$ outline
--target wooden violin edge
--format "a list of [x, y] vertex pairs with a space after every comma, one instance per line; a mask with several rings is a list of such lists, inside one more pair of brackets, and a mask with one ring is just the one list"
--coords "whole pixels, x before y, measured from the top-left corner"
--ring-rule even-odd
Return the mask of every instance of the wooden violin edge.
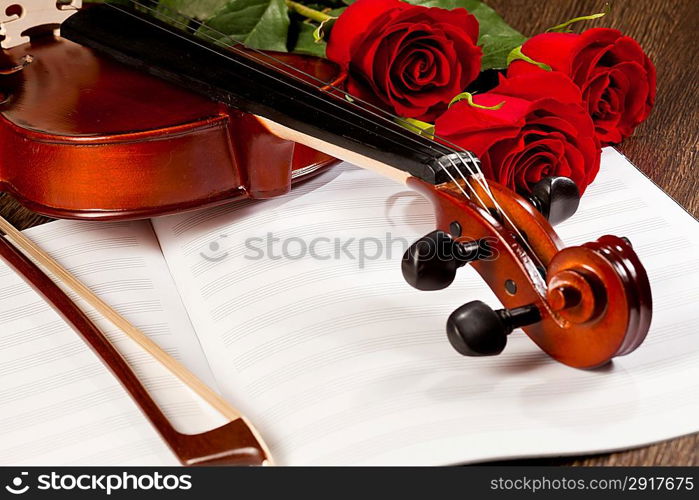
[[88, 48], [63, 39], [44, 38], [1, 52], [10, 65], [31, 55], [33, 62], [9, 76], [0, 76], [0, 93], [7, 97], [0, 106], [0, 190], [8, 192], [30, 210], [54, 218], [105, 220], [140, 219], [213, 206], [238, 198], [264, 199], [284, 194], [296, 183], [338, 162], [333, 158], [303, 145], [280, 139], [267, 131], [254, 117], [103, 57]]

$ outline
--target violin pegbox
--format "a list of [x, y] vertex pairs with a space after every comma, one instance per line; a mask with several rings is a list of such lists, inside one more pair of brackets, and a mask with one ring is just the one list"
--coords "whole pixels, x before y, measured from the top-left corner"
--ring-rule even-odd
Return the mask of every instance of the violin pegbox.
[[[603, 365], [615, 357], [630, 353], [642, 343], [650, 326], [652, 306], [651, 290], [646, 272], [628, 240], [610, 235], [580, 246], [565, 248], [538, 205], [492, 182], [487, 191], [475, 181], [469, 188], [474, 194], [474, 199], [463, 197], [463, 189], [450, 182], [435, 186], [415, 179], [408, 184], [429, 198], [436, 210], [438, 229], [413, 244], [403, 257], [402, 270], [407, 282], [421, 290], [437, 290], [450, 286], [460, 268], [469, 263], [490, 287], [505, 308], [497, 310], [480, 301], [472, 301], [456, 309], [447, 320], [447, 335], [451, 344], [459, 353], [469, 356], [491, 356], [503, 352], [509, 334], [519, 327], [547, 354], [566, 365], [578, 368], [592, 368]], [[536, 191], [542, 201], [547, 199], [555, 220], [562, 220], [577, 209], [577, 192], [564, 182], [557, 195], [559, 181], [552, 180]], [[484, 205], [473, 200], [488, 200]]]
[[51, 0], [26, 0], [22, 1], [12, 0], [0, 0], [0, 48], [7, 49], [30, 42], [30, 38], [26, 34], [31, 30], [39, 30], [44, 29], [51, 32], [57, 37], [60, 33], [60, 26], [65, 20], [76, 12], [82, 5], [82, 0], [67, 0], [63, 1]]

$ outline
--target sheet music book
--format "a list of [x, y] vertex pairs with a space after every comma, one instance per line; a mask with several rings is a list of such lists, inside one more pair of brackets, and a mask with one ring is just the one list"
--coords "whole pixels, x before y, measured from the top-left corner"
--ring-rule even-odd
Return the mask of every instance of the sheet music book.
[[[604, 150], [600, 175], [584, 196], [578, 213], [556, 229], [568, 245], [581, 244], [609, 233], [629, 237], [649, 272], [654, 298], [654, 319], [648, 338], [637, 351], [597, 370], [582, 372], [549, 360], [520, 330], [511, 334], [505, 353], [493, 358], [464, 358], [451, 349], [444, 330], [447, 317], [459, 304], [478, 299], [499, 308], [497, 299], [469, 266], [460, 270], [452, 287], [438, 292], [418, 292], [403, 281], [399, 263], [405, 246], [434, 229], [432, 207], [415, 192], [345, 163], [295, 188], [289, 195], [266, 201], [240, 201], [210, 209], [147, 221], [111, 223], [58, 221], [28, 230], [27, 234], [119, 311], [238, 407], [257, 425], [280, 464], [419, 465], [468, 463], [495, 459], [589, 453], [628, 448], [699, 431], [699, 226], [695, 220], [612, 148]], [[177, 461], [115, 379], [85, 344], [19, 277], [0, 262], [0, 465], [174, 465]], [[199, 432], [222, 424], [221, 418], [111, 326], [80, 302], [126, 357], [175, 426], [183, 432]]]

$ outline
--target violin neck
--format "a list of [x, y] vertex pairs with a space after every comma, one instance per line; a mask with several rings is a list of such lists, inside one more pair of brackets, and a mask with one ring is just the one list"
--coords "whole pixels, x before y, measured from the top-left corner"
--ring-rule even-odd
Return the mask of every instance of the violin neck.
[[149, 14], [119, 5], [104, 4], [86, 8], [66, 20], [61, 27], [62, 36], [138, 69], [240, 110], [260, 117], [273, 132], [295, 140], [363, 166], [398, 170], [394, 177], [414, 176], [433, 184], [449, 181], [448, 174], [438, 161], [453, 151], [437, 142], [409, 131], [390, 117], [365, 106], [360, 106], [343, 96], [301, 79], [292, 72], [284, 71], [242, 51], [208, 42], [192, 33], [159, 20]]

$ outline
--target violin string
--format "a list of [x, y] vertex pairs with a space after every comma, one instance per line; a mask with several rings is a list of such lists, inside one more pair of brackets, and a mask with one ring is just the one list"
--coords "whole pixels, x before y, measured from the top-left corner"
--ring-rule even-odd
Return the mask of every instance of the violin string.
[[[434, 134], [434, 136], [449, 149], [457, 153], [462, 152], [468, 155], [471, 161], [471, 165], [465, 161], [461, 154], [456, 155], [458, 159], [483, 188], [489, 196], [497, 212], [503, 212], [493, 195], [482, 171], [478, 166], [479, 162], [471, 152], [438, 135]], [[318, 77], [302, 71], [288, 63], [284, 62], [265, 52], [249, 48], [257, 53], [309, 78], [313, 79], [318, 83], [337, 91], [352, 101], [362, 102], [366, 109], [370, 107], [392, 119], [392, 121], [399, 120], [410, 127], [409, 122], [402, 118], [392, 114], [372, 103], [355, 97], [344, 90], [333, 85], [329, 85]], [[177, 13], [165, 6], [157, 10], [142, 4], [136, 0], [132, 0], [133, 3], [153, 12], [157, 12], [170, 21], [178, 23], [189, 29], [194, 24], [199, 28], [203, 27], [226, 39], [230, 39], [236, 45], [243, 45], [227, 35], [195, 18]], [[473, 187], [457, 164], [449, 157], [450, 163], [483, 208], [489, 211], [489, 207]], [[440, 167], [457, 186], [466, 198], [472, 199], [448, 169], [438, 162]], [[205, 36], [215, 43], [220, 40], [204, 33], [199, 33], [199, 36]], [[229, 43], [222, 43], [226, 48], [237, 49], [234, 45]], [[177, 20], [175, 15], [187, 20], [187, 24]], [[171, 15], [163, 15], [162, 10], [169, 10]], [[412, 139], [412, 135], [403, 135]], [[461, 151], [454, 151], [456, 147]], [[375, 117], [377, 112], [372, 113]]]
[[[433, 134], [433, 138], [439, 139], [439, 143], [432, 138], [431, 141], [440, 144], [455, 153], [460, 162], [483, 189], [493, 205], [494, 210], [499, 213], [535, 259], [539, 260], [525, 236], [504, 210], [493, 194], [481, 169], [478, 161], [471, 152], [438, 135]], [[340, 93], [348, 99], [351, 105], [358, 107], [383, 120], [394, 124], [396, 119], [408, 124], [410, 123], [373, 104], [352, 95], [334, 85], [330, 85], [315, 76], [298, 69], [266, 52], [246, 47], [250, 51], [275, 62], [292, 70], [283, 73], [303, 84], [308, 84], [294, 73], [300, 74]], [[179, 24], [186, 30], [191, 28], [193, 24], [209, 30], [234, 43], [223, 43], [219, 40], [205, 33], [198, 33], [198, 36], [205, 36], [214, 43], [241, 53], [239, 46], [245, 47], [242, 43], [192, 17], [181, 14], [165, 6], [158, 6], [157, 10], [144, 4], [137, 0], [130, 0], [130, 4], [139, 6], [157, 17]], [[449, 161], [486, 212], [490, 214], [490, 208], [481, 197], [452, 158], [448, 156]], [[438, 165], [449, 177], [467, 199], [471, 198], [447, 167], [437, 161]], [[415, 143], [419, 144], [412, 133], [407, 130], [401, 136]], [[460, 152], [468, 155], [471, 163], [466, 162]], [[108, 5], [125, 13], [129, 12], [108, 3]], [[153, 26], [164, 29], [158, 25], [144, 20]], [[366, 107], [360, 108], [356, 102], [360, 102]], [[429, 148], [436, 153], [440, 153], [432, 147]], [[217, 52], [216, 53], [232, 60], [231, 58]], [[169, 11], [171, 15], [164, 14], [165, 10]], [[271, 70], [278, 71], [275, 67], [271, 66]], [[375, 112], [365, 108], [375, 108]], [[298, 90], [305, 91], [301, 88], [294, 87]], [[179, 19], [187, 19], [186, 23]], [[203, 48], [209, 48], [198, 43]], [[242, 56], [248, 56], [243, 51]], [[415, 147], [412, 151], [419, 151]], [[187, 38], [192, 43], [197, 43]]]
[[[324, 81], [316, 76], [298, 69], [291, 64], [281, 60], [269, 53], [261, 50], [249, 47], [218, 30], [193, 17], [181, 14], [167, 6], [159, 5], [157, 9], [146, 5], [137, 0], [128, 0], [133, 4], [149, 11], [156, 17], [160, 16], [166, 19], [180, 24], [186, 29], [191, 27], [191, 24], [195, 24], [200, 28], [204, 28], [234, 43], [222, 43], [219, 39], [204, 33], [198, 33], [197, 36], [205, 37], [216, 44], [240, 53], [239, 45], [244, 48], [291, 70], [284, 74], [302, 82], [295, 73], [301, 74], [309, 79], [313, 80], [325, 88], [329, 88], [341, 94], [351, 103], [360, 103], [365, 107], [361, 109], [372, 108], [374, 115], [381, 114], [385, 120], [389, 118], [392, 124], [394, 120], [399, 120], [407, 126], [414, 128], [406, 119], [393, 114], [375, 104], [353, 95], [341, 88]], [[466, 150], [445, 138], [432, 134], [444, 144], [450, 146], [451, 152], [456, 152], [455, 148], [465, 152]], [[186, 19], [186, 23], [175, 18], [175, 16]], [[171, 15], [164, 15], [162, 11], [169, 11]], [[272, 69], [277, 69], [265, 62]], [[109, 4], [112, 8], [115, 5]]]
[[[169, 16], [163, 15], [161, 11], [156, 11], [146, 6], [135, 1], [132, 1], [131, 3], [158, 13], [159, 17], [173, 23], [177, 23], [186, 28], [189, 24]], [[296, 72], [308, 77], [316, 80], [325, 85], [325, 83], [315, 77], [289, 65], [263, 52], [260, 52], [262, 55], [291, 68]], [[401, 130], [400, 137], [407, 139], [416, 144], [420, 144], [412, 133], [406, 130], [404, 134]], [[443, 165], [439, 164], [439, 167], [445, 171], [451, 179], [452, 181], [456, 182], [456, 180], [452, 174]], [[302, 80], [294, 74], [288, 72], [283, 74], [303, 83], [307, 83]], [[218, 40], [206, 34], [201, 34], [200, 36], [208, 38], [214, 42], [218, 42]], [[232, 49], [239, 53], [240, 49], [230, 45], [221, 44], [228, 48]], [[382, 117], [371, 111], [367, 110], [370, 114], [384, 120], [387, 118]], [[278, 71], [278, 69], [268, 63], [262, 62], [268, 67], [273, 70]], [[232, 61], [232, 58], [218, 52], [214, 53]], [[106, 4], [112, 7], [116, 8], [126, 14], [131, 14], [130, 12], [122, 10], [111, 4]], [[307, 94], [312, 95], [307, 91], [302, 88], [294, 87], [296, 89]], [[255, 68], [242, 63], [243, 66], [252, 70], [259, 71]], [[466, 197], [469, 198], [466, 192], [459, 185], [459, 188]], [[161, 27], [144, 19], [144, 21], [156, 27], [160, 28]], [[436, 153], [440, 153], [432, 147], [428, 146], [430, 150]], [[350, 101], [347, 103], [360, 109], [358, 106]], [[335, 107], [340, 108], [338, 104], [329, 102]], [[213, 50], [208, 47], [201, 45], [201, 47], [209, 50]], [[362, 116], [349, 112], [360, 119]], [[196, 42], [192, 41], [188, 38], [183, 38], [186, 40], [196, 44]], [[400, 146], [405, 147], [405, 144], [401, 143], [395, 143]], [[411, 148], [414, 152], [419, 152], [419, 150], [415, 148]], [[447, 149], [454, 152], [452, 148], [444, 146]], [[268, 78], [274, 78], [273, 76], [265, 74]], [[277, 79], [275, 79], [279, 82], [289, 84]], [[200, 22], [199, 21], [192, 19], [192, 21]], [[227, 37], [227, 35], [220, 34], [225, 37]], [[247, 49], [253, 51], [256, 49]], [[488, 208], [484, 204], [484, 208]], [[187, 18], [186, 16], [180, 16]], [[247, 54], [242, 55], [247, 56]], [[377, 125], [381, 127], [378, 123]], [[388, 128], [384, 126], [383, 128]]]
[[[346, 97], [351, 105], [359, 108], [384, 121], [388, 121], [392, 124], [399, 120], [410, 125], [407, 121], [382, 109], [375, 105], [352, 95], [334, 85], [330, 85], [315, 76], [298, 69], [266, 52], [257, 49], [246, 47], [240, 42], [192, 17], [175, 12], [167, 7], [160, 6], [157, 10], [136, 0], [130, 0], [131, 4], [142, 8], [151, 13], [156, 17], [179, 24], [186, 30], [190, 29], [192, 22], [209, 30], [234, 43], [223, 43], [219, 40], [207, 34], [198, 33], [197, 36], [205, 36], [216, 44], [235, 51], [245, 57], [250, 57], [237, 46], [243, 46], [248, 50], [273, 61], [277, 64], [289, 68], [294, 72], [288, 71], [282, 73], [303, 84], [309, 84], [296, 75], [300, 74], [338, 92]], [[518, 236], [520, 241], [526, 245], [530, 251], [532, 256], [537, 257], [527, 240], [516, 225], [504, 211], [493, 195], [473, 153], [444, 138], [432, 133], [428, 140], [448, 149], [455, 153], [460, 162], [483, 188], [491, 201], [496, 211], [500, 213]], [[450, 162], [476, 197], [481, 206], [489, 213], [489, 207], [481, 198], [451, 157], [449, 157]], [[457, 186], [466, 198], [470, 200], [469, 196], [447, 167], [436, 161], [439, 165]], [[188, 38], [182, 37], [186, 40], [232, 61], [232, 58]], [[406, 129], [406, 134], [400, 133], [402, 137], [422, 146], [411, 132]], [[129, 15], [133, 15], [128, 11], [110, 3], [105, 3], [110, 7]], [[146, 19], [142, 20], [156, 28], [166, 30], [163, 27]], [[165, 14], [163, 10], [169, 10], [180, 19]], [[257, 72], [257, 68], [238, 62], [247, 68]], [[305, 89], [298, 87], [294, 89], [308, 94], [313, 95]], [[467, 163], [461, 153], [469, 156], [471, 163]], [[429, 146], [434, 153], [441, 154], [438, 150]], [[277, 67], [271, 66], [272, 71], [280, 71]], [[291, 84], [277, 79], [280, 83]], [[362, 103], [365, 107], [361, 107], [356, 103]], [[420, 151], [413, 146], [412, 151]], [[275, 78], [271, 75], [264, 75], [270, 78]], [[186, 24], [181, 19], [187, 19]], [[375, 111], [366, 108], [374, 108]]]
[[[313, 75], [302, 71], [290, 64], [282, 61], [266, 52], [248, 48], [257, 54], [272, 60], [315, 81], [326, 88], [330, 88], [341, 94], [351, 102], [357, 102], [362, 104], [365, 110], [373, 109], [373, 116], [381, 115], [392, 123], [397, 122], [408, 128], [416, 128], [404, 118], [391, 113], [375, 104], [352, 95], [343, 89], [328, 83]], [[476, 159], [469, 151], [447, 139], [436, 134], [431, 134], [434, 143], [434, 138], [439, 139], [439, 143], [455, 153], [466, 153], [474, 164], [470, 165], [466, 163], [462, 155], [457, 154], [458, 159], [464, 167], [475, 176], [480, 174], [481, 178], [485, 179]], [[234, 45], [244, 45], [229, 36], [197, 19], [177, 13], [167, 6], [162, 6], [161, 10], [167, 10], [171, 12], [171, 16], [165, 16], [174, 21], [173, 16], [180, 16], [188, 20], [189, 27], [193, 22], [199, 28], [203, 27], [226, 39], [231, 40], [234, 44], [222, 43], [225, 47], [235, 49]], [[450, 163], [468, 185], [471, 190], [475, 193], [468, 181], [454, 161], [450, 157]], [[211, 41], [219, 42], [219, 40], [209, 35], [199, 33], [199, 36], [207, 36]], [[487, 206], [479, 196], [480, 204], [487, 210]], [[440, 168], [450, 173], [441, 163]], [[130, 0], [134, 3], [140, 3], [136, 0]], [[415, 142], [411, 134], [409, 138]], [[431, 150], [436, 152], [434, 148], [430, 147]], [[405, 133], [400, 135], [408, 137]], [[470, 197], [464, 192], [465, 197]], [[458, 184], [451, 175], [453, 181]]]
[[[166, 6], [160, 6], [156, 9], [141, 3], [137, 0], [131, 0], [132, 4], [139, 6], [170, 21], [180, 24], [186, 29], [191, 29], [191, 24], [196, 24], [198, 28], [204, 27], [220, 36], [222, 38], [229, 39], [234, 43], [221, 43], [219, 39], [205, 33], [199, 33], [198, 36], [206, 37], [213, 42], [220, 44], [227, 48], [238, 50], [236, 45], [245, 45], [240, 42], [236, 41], [229, 36], [207, 25], [198, 19], [178, 13]], [[268, 53], [246, 47], [246, 49], [271, 60], [307, 77], [314, 80], [325, 87], [330, 88], [342, 94], [352, 102], [360, 102], [364, 105], [363, 109], [374, 108], [372, 115], [377, 116], [377, 111], [384, 115], [384, 119], [390, 118], [392, 124], [396, 119], [408, 126], [413, 127], [407, 120], [392, 114], [374, 104], [356, 97], [334, 85], [330, 85], [314, 75], [302, 71], [286, 62], [282, 61]], [[458, 152], [455, 148], [464, 153], [471, 153], [448, 140], [435, 134], [432, 136], [440, 139], [440, 143], [453, 152]], [[471, 172], [477, 171], [482, 177], [482, 173], [477, 162], [472, 154], [468, 154], [474, 165], [468, 165], [462, 156], [457, 154], [460, 162]], [[466, 182], [468, 181], [455, 163], [450, 159], [452, 165]], [[412, 134], [400, 134], [407, 139], [417, 143]], [[289, 71], [287, 75], [303, 82]], [[171, 15], [162, 14], [164, 10], [170, 11]], [[187, 20], [187, 22], [177, 20], [176, 16]], [[441, 163], [440, 168], [447, 170]], [[488, 208], [481, 200], [483, 207]], [[432, 151], [436, 152], [434, 148], [430, 147]]]
[[[393, 115], [385, 110], [373, 104], [356, 97], [339, 88], [324, 81], [315, 76], [305, 72], [265, 52], [247, 47], [244, 47], [248, 50], [273, 61], [278, 64], [286, 67], [294, 71], [283, 73], [303, 83], [307, 83], [294, 74], [295, 72], [315, 81], [327, 88], [331, 88], [346, 97], [351, 105], [367, 111], [372, 115], [390, 123], [394, 124], [395, 120], [399, 120], [409, 127], [415, 127], [403, 118]], [[201, 21], [196, 19], [173, 11], [165, 6], [160, 6], [156, 9], [143, 4], [136, 0], [130, 0], [132, 4], [138, 6], [151, 12], [155, 17], [159, 17], [178, 24], [187, 29], [194, 23], [211, 31], [219, 35], [223, 38], [230, 39], [235, 44], [221, 43], [219, 39], [213, 37], [205, 33], [200, 33], [196, 35], [207, 38], [211, 41], [226, 48], [234, 50], [238, 53], [241, 51], [236, 46], [245, 46], [241, 42], [237, 42], [229, 36], [205, 24]], [[446, 139], [436, 135], [432, 135], [441, 141], [438, 142], [433, 139], [427, 139], [448, 149], [453, 153], [468, 153], [468, 151]], [[421, 145], [410, 131], [406, 130], [404, 134], [401, 130], [401, 137], [407, 139], [416, 144]], [[461, 154], [457, 154], [458, 159], [469, 171], [473, 171], [474, 166], [468, 166]], [[164, 9], [170, 11], [175, 15], [187, 20], [186, 23], [172, 16], [169, 16], [163, 13]], [[465, 177], [456, 164], [450, 159], [453, 166], [461, 175], [465, 180]], [[440, 162], [439, 167], [444, 170], [448, 174], [452, 174]], [[274, 70], [278, 70], [274, 66], [270, 66], [269, 63], [263, 63]], [[428, 146], [435, 154], [440, 152], [430, 146]], [[361, 102], [364, 106], [363, 108], [358, 106], [356, 102]], [[475, 166], [476, 170], [480, 171], [477, 160]], [[482, 206], [487, 210], [488, 206], [481, 201]], [[114, 4], [106, 4], [112, 7], [117, 8]], [[418, 152], [418, 149], [412, 147], [412, 150]], [[455, 183], [456, 182], [453, 176], [449, 175]], [[464, 194], [468, 199], [470, 197], [464, 192]], [[374, 111], [365, 108], [374, 108]], [[381, 113], [386, 116], [380, 116]], [[469, 156], [474, 159], [473, 155]], [[122, 9], [118, 9], [125, 13]], [[244, 56], [248, 55], [243, 53]]]
[[[246, 48], [307, 77], [314, 80], [319, 84], [337, 91], [353, 102], [357, 101], [365, 105], [364, 109], [369, 108], [374, 108], [372, 115], [377, 116], [378, 112], [384, 115], [384, 119], [391, 118], [391, 123], [398, 120], [408, 126], [412, 126], [407, 120], [392, 114], [374, 104], [356, 97], [334, 85], [330, 85], [314, 75], [304, 72], [285, 62], [265, 52], [254, 49]], [[204, 27], [225, 39], [229, 39], [236, 45], [244, 45], [225, 34], [207, 25], [200, 20], [172, 11], [168, 6], [163, 6], [157, 10], [147, 6], [135, 0], [131, 0], [131, 3], [140, 6], [149, 11], [158, 14], [169, 21], [180, 24], [186, 29], [192, 29], [192, 24], [196, 24], [198, 28]], [[469, 171], [474, 178], [485, 179], [481, 170], [478, 166], [479, 162], [471, 152], [436, 134], [432, 137], [437, 137], [444, 147], [456, 153], [455, 148], [468, 155], [473, 165], [469, 165], [460, 153], [456, 155], [461, 164]], [[489, 208], [451, 157], [448, 157], [450, 163], [464, 181], [466, 185], [484, 209], [489, 212]], [[440, 167], [457, 186], [464, 196], [469, 199], [471, 198], [448, 169], [438, 161]], [[199, 33], [199, 36], [205, 37], [213, 42], [220, 43], [220, 40], [204, 33]], [[409, 133], [400, 135], [417, 143], [413, 135]], [[226, 48], [237, 49], [234, 45], [223, 43]], [[170, 11], [171, 15], [162, 14], [164, 9]], [[188, 21], [186, 22], [178, 20], [176, 15]], [[492, 194], [489, 189], [485, 189], [488, 194]], [[492, 200], [496, 210], [498, 210], [494, 200]], [[434, 148], [430, 147], [433, 152], [437, 152]], [[293, 77], [292, 73], [286, 73]]]

